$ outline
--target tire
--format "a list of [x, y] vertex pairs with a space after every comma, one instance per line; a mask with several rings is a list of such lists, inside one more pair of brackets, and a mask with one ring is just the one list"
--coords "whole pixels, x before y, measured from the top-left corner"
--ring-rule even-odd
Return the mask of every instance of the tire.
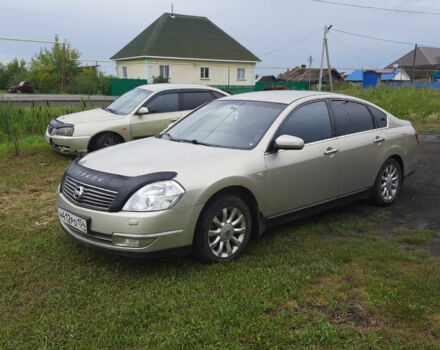
[[400, 193], [402, 184], [402, 170], [400, 165], [398, 161], [393, 158], [389, 158], [382, 166], [377, 176], [374, 187], [372, 197], [373, 203], [379, 206], [385, 206], [390, 205], [396, 201]]
[[214, 199], [201, 213], [195, 234], [193, 246], [193, 254], [201, 261], [207, 263], [216, 263], [234, 260], [243, 254], [251, 236], [252, 228], [252, 216], [249, 207], [242, 198], [232, 194], [228, 194]]
[[122, 143], [124, 141], [121, 136], [115, 133], [110, 132], [106, 132], [99, 135], [92, 139], [92, 141], [89, 147], [89, 151], [96, 151], [96, 150]]

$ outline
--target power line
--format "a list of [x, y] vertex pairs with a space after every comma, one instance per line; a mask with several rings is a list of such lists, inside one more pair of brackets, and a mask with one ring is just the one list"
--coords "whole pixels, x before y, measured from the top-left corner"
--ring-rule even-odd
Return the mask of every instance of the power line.
[[440, 15], [440, 12], [424, 11], [405, 10], [386, 8], [377, 7], [360, 5], [348, 3], [344, 3], [332, 1], [322, 0], [313, 0], [311, 1], [317, 2], [336, 5], [343, 6], [359, 8], [379, 10], [393, 12], [405, 13], [416, 14], [439, 15]]
[[[415, 43], [400, 41], [393, 40], [375, 37], [367, 35], [356, 33], [346, 31], [342, 30], [334, 29], [332, 30], [335, 31], [345, 34], [360, 37], [375, 40], [386, 42], [394, 43], [398, 44], [407, 45], [414, 45]], [[316, 0], [311, 0], [314, 1]]]
[[340, 44], [339, 45], [342, 47], [356, 59], [360, 62], [368, 66], [368, 63], [367, 63], [357, 55], [350, 49], [341, 42], [337, 36], [333, 33], [330, 35], [337, 40], [336, 41]]
[[258, 55], [260, 56], [264, 56], [280, 51], [293, 46], [302, 42], [308, 39], [321, 32], [321, 29], [320, 29], [311, 34], [290, 44], [279, 48], [265, 53]]

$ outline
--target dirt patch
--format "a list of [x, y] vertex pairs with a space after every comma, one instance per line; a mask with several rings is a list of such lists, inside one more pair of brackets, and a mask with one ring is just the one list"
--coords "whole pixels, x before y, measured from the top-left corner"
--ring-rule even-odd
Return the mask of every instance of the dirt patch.
[[395, 204], [387, 208], [390, 214], [388, 218], [379, 224], [379, 229], [386, 231], [391, 231], [399, 226], [409, 230], [433, 230], [439, 233], [431, 248], [431, 252], [435, 255], [440, 257], [440, 135], [420, 135], [419, 158], [417, 169], [414, 174], [405, 179], [400, 198]]

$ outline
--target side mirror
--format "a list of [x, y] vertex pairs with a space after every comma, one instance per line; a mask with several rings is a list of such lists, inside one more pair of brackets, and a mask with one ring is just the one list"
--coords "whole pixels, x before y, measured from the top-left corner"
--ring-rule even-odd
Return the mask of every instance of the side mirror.
[[141, 115], [148, 114], [150, 112], [148, 108], [146, 107], [140, 107], [138, 111], [136, 113], [137, 115]]
[[278, 149], [295, 150], [299, 150], [303, 148], [304, 146], [304, 140], [298, 137], [293, 136], [289, 135], [282, 135], [278, 137], [277, 137], [274, 143], [275, 147]]

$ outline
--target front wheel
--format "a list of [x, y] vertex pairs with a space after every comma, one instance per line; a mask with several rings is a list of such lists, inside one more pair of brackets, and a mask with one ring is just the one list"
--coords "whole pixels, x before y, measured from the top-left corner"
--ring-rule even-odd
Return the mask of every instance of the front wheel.
[[118, 135], [114, 133], [110, 132], [106, 132], [104, 133], [99, 135], [95, 138], [93, 139], [89, 148], [90, 151], [94, 151], [103, 148], [112, 146], [123, 142], [124, 140]]
[[244, 251], [249, 241], [252, 230], [252, 220], [251, 213], [247, 204], [239, 197], [235, 195], [225, 195], [216, 199], [205, 208], [201, 215], [198, 227], [196, 231], [193, 245], [195, 257], [204, 262], [222, 262], [232, 260], [238, 258]]
[[402, 182], [402, 172], [401, 167], [398, 161], [393, 158], [390, 158], [384, 163], [379, 172], [375, 184], [372, 199], [376, 205], [384, 206], [389, 205], [395, 202], [398, 197], [400, 193]]

